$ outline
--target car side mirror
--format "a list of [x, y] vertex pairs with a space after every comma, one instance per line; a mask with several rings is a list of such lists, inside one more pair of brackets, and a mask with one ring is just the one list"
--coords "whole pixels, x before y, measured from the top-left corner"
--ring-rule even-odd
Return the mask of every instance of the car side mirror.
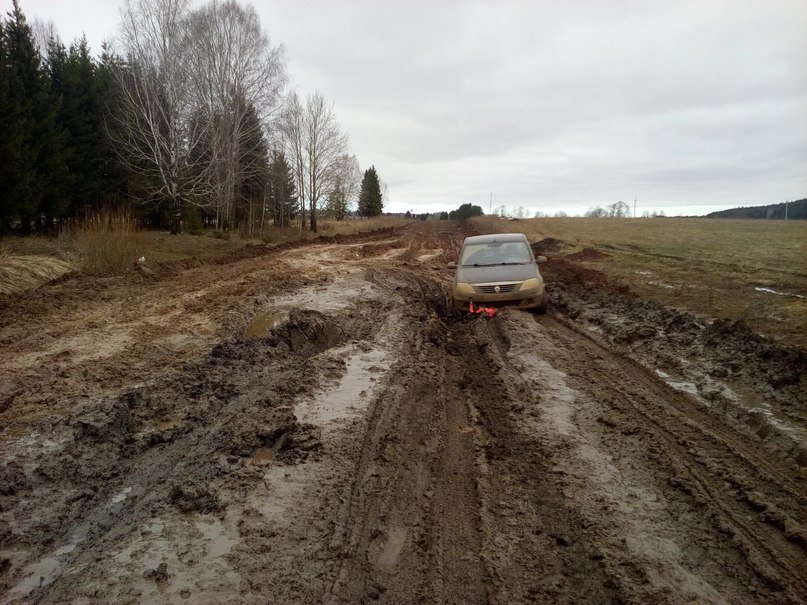
[[540, 264], [543, 263], [547, 262], [547, 258], [545, 256], [541, 255], [536, 257], [536, 263]]
[[452, 261], [450, 262], [448, 262], [447, 265], [448, 268], [456, 268], [457, 264], [456, 262]]

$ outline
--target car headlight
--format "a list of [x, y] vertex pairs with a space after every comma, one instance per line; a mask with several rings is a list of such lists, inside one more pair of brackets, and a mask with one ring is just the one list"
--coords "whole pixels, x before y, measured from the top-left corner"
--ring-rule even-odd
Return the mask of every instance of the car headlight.
[[456, 295], [461, 296], [472, 296], [476, 293], [473, 288], [470, 284], [462, 282], [458, 282], [456, 285], [455, 290]]
[[521, 286], [520, 291], [532, 290], [539, 290], [542, 286], [542, 282], [535, 278], [531, 278], [524, 281]]

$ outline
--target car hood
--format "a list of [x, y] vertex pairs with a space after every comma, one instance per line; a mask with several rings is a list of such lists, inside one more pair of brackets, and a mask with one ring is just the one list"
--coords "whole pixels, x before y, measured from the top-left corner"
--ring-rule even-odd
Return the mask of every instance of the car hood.
[[471, 284], [501, 282], [516, 282], [537, 277], [538, 273], [537, 266], [533, 263], [519, 265], [501, 265], [480, 267], [466, 266], [459, 266], [457, 272], [457, 281]]

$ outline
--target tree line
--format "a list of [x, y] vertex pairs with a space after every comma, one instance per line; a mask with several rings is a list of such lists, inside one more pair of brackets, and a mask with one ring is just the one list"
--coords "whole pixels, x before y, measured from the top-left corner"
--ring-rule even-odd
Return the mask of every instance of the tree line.
[[783, 203], [761, 206], [734, 208], [710, 213], [705, 216], [708, 218], [762, 219], [775, 220], [802, 220], [807, 219], [807, 198]]
[[104, 45], [100, 57], [94, 58], [84, 38], [65, 47], [52, 30], [40, 45], [17, 0], [13, 0], [13, 7], [0, 24], [0, 198], [0, 231], [49, 231], [98, 209], [127, 208], [154, 226], [171, 226], [173, 231], [203, 223], [223, 229], [235, 228], [254, 236], [270, 221], [279, 226], [297, 225], [316, 231], [321, 211], [341, 221], [356, 202], [362, 215], [381, 214], [384, 205], [374, 166], [362, 178], [357, 158], [350, 152], [348, 135], [338, 122], [332, 105], [317, 91], [303, 98], [291, 89], [283, 47], [272, 45], [254, 9], [232, 0], [214, 0], [193, 9], [189, 0], [126, 0], [123, 5], [119, 50]]

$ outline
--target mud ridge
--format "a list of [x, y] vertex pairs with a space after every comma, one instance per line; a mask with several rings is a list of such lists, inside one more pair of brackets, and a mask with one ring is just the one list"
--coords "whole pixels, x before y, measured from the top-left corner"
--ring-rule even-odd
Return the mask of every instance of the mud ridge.
[[749, 433], [762, 440], [773, 449], [790, 457], [803, 467], [807, 464], [807, 391], [807, 353], [799, 348], [780, 345], [754, 332], [742, 322], [719, 319], [706, 320], [690, 313], [627, 295], [604, 286], [601, 278], [589, 279], [590, 269], [583, 273], [565, 268], [555, 267], [550, 290], [553, 305], [593, 338], [600, 337], [612, 346], [622, 349], [675, 386], [687, 390], [705, 406], [745, 426]]

